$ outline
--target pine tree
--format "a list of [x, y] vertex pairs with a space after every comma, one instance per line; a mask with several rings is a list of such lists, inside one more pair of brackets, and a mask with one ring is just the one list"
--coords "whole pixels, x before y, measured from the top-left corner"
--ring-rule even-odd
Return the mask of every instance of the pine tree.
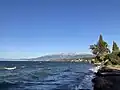
[[111, 51], [108, 49], [108, 45], [103, 39], [101, 34], [99, 37], [98, 43], [93, 45], [90, 45], [90, 49], [92, 50], [92, 53], [98, 56], [100, 56], [104, 54], [105, 53], [109, 53]]
[[105, 41], [103, 41], [102, 35], [100, 35], [99, 40], [97, 44], [99, 49], [99, 54], [103, 54], [105, 51], [106, 46], [105, 45]]
[[96, 55], [96, 59], [95, 57], [96, 61], [97, 62], [101, 62], [106, 60], [106, 54], [107, 56], [110, 52], [110, 50], [109, 50], [107, 42], [104, 41], [102, 37], [102, 35], [100, 35], [99, 38], [98, 42], [96, 43], [98, 44], [91, 45], [90, 48], [91, 49], [93, 54]]
[[116, 42], [113, 41], [112, 52], [118, 52], [119, 51], [119, 47], [117, 46]]

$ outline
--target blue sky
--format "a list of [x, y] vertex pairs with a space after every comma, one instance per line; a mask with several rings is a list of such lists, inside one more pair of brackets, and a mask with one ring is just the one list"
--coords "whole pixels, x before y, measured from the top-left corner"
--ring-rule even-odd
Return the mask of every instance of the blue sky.
[[90, 53], [89, 46], [91, 44], [95, 43], [97, 40], [100, 33], [103, 35], [105, 40], [111, 45], [113, 40], [115, 40], [120, 46], [120, 1], [118, 0], [65, 0], [1, 0], [0, 3], [0, 57], [9, 58], [18, 58], [31, 57], [35, 57], [47, 54], [60, 53], [70, 53], [74, 52], [85, 53]]

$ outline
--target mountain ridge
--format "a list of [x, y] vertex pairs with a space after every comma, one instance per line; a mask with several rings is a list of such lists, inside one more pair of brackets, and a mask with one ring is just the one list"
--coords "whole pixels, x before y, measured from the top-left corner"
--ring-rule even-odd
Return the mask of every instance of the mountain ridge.
[[38, 57], [32, 58], [22, 58], [16, 59], [4, 58], [0, 58], [1, 62], [3, 59], [3, 61], [7, 61], [10, 60], [8, 61], [13, 60], [20, 61], [18, 60], [22, 61], [24, 60], [27, 61], [52, 61], [57, 60], [70, 59], [76, 59], [83, 58], [87, 58], [91, 57], [89, 58], [94, 57], [92, 54], [85, 54], [71, 53], [59, 53], [61, 54], [56, 54], [46, 55]]
[[73, 59], [84, 58], [93, 57], [93, 55], [91, 54], [65, 54], [61, 53], [63, 54], [58, 54], [46, 55], [34, 58], [30, 58], [26, 60], [31, 60], [35, 61], [33, 60], [40, 61], [50, 61], [55, 60], [59, 59], [57, 60], [64, 59]]

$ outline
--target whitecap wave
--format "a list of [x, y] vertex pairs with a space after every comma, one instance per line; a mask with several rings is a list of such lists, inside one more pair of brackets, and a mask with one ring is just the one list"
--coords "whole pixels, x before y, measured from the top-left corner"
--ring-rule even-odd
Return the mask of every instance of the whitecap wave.
[[10, 67], [12, 68], [5, 67], [4, 69], [9, 70], [13, 70], [17, 68], [15, 67]]
[[97, 73], [100, 68], [101, 68], [101, 66], [97, 66], [97, 67], [90, 68], [89, 71], [91, 71], [95, 73]]
[[93, 89], [92, 84], [91, 82], [94, 76], [94, 74], [89, 74], [91, 75], [85, 75], [84, 79], [82, 81], [79, 85], [80, 86], [75, 87], [75, 90], [83, 90], [81, 89], [88, 90], [93, 90], [92, 87]]

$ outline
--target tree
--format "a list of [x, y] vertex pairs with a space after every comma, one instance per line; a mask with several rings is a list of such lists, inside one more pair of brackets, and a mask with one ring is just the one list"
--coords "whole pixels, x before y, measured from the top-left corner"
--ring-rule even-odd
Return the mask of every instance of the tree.
[[92, 52], [96, 57], [95, 58], [95, 62], [101, 62], [106, 60], [106, 58], [107, 60], [106, 55], [110, 53], [110, 50], [109, 50], [107, 42], [104, 41], [102, 37], [102, 35], [100, 35], [99, 38], [98, 42], [96, 43], [98, 44], [90, 45], [90, 50], [91, 48]]
[[90, 50], [91, 48], [92, 52], [96, 57], [95, 56], [95, 61], [93, 62], [105, 62], [103, 63], [107, 65], [111, 64], [118, 65], [119, 64], [120, 66], [120, 52], [119, 48], [116, 43], [116, 42], [113, 41], [112, 52], [109, 51], [111, 50], [109, 50], [107, 42], [104, 41], [102, 35], [100, 35], [99, 38], [98, 42], [96, 43], [98, 44], [90, 45]]
[[97, 56], [102, 56], [100, 55], [108, 54], [110, 51], [108, 47], [108, 46], [107, 42], [104, 41], [102, 37], [102, 35], [100, 35], [99, 38], [98, 42], [96, 43], [98, 44], [90, 45], [90, 49], [91, 49], [93, 54]]
[[116, 42], [113, 41], [112, 52], [118, 52], [119, 51], [119, 47], [117, 46]]
[[90, 49], [91, 49], [93, 54], [96, 55], [98, 55], [98, 47], [95, 43], [94, 45], [90, 45]]
[[120, 64], [120, 53], [119, 48], [116, 43], [116, 42], [113, 41], [112, 52], [109, 56], [109, 59], [111, 63], [115, 65]]
[[120, 53], [120, 52], [112, 52], [109, 56], [109, 60], [112, 64], [116, 65], [119, 64], [120, 66], [120, 55], [119, 57]]

